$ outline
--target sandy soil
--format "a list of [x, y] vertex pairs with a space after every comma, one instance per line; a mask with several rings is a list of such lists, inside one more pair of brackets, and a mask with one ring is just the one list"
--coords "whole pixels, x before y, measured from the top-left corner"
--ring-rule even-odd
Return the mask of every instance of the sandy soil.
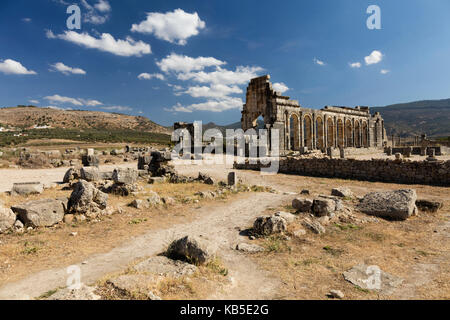
[[[412, 187], [416, 189], [420, 197], [444, 201], [447, 209], [450, 202], [450, 194], [446, 188], [423, 186], [411, 186], [391, 184], [283, 175], [263, 176], [256, 172], [239, 171], [239, 176], [246, 185], [262, 185], [274, 187], [279, 193], [256, 193], [244, 194], [225, 202], [211, 202], [197, 208], [186, 208], [186, 213], [195, 211], [195, 217], [189, 221], [176, 223], [159, 228], [154, 228], [139, 235], [130, 234], [128, 238], [107, 252], [99, 252], [77, 263], [81, 267], [83, 283], [92, 284], [108, 274], [122, 270], [136, 259], [157, 254], [163, 251], [169, 242], [175, 238], [188, 234], [202, 236], [214, 241], [219, 247], [219, 254], [229, 269], [232, 285], [225, 290], [214, 293], [210, 299], [267, 299], [280, 298], [279, 293], [283, 286], [284, 279], [278, 275], [278, 270], [271, 269], [256, 259], [233, 250], [237, 243], [249, 240], [237, 231], [250, 227], [256, 217], [263, 213], [289, 204], [293, 197], [292, 193], [297, 193], [304, 189], [308, 189], [314, 194], [329, 194], [331, 188], [338, 186], [349, 186], [358, 197], [370, 191]], [[17, 281], [7, 282], [0, 289], [0, 299], [24, 299], [36, 297], [50, 290], [64, 286], [67, 278], [66, 270], [67, 265], [62, 265], [30, 275]], [[448, 262], [448, 253], [438, 252], [417, 262], [412, 262], [407, 266], [410, 274], [402, 288], [396, 293], [397, 297], [408, 299], [418, 297], [417, 288], [424, 282], [437, 284], [442, 280], [448, 287], [447, 278], [441, 275], [449, 267], [441, 268], [435, 266]], [[195, 176], [201, 171], [206, 172], [218, 179], [224, 180], [231, 169], [222, 164], [206, 165], [178, 162], [176, 166], [180, 173]], [[449, 212], [446, 208], [441, 215], [429, 223], [437, 242], [448, 240], [449, 233], [448, 222]], [[38, 173], [42, 182], [60, 180], [63, 170], [56, 173], [49, 169], [37, 173], [33, 170], [25, 174], [22, 179], [33, 179]], [[404, 225], [402, 231], [409, 236], [416, 236], [407, 232], [410, 227]], [[10, 179], [14, 178], [14, 173], [10, 173]], [[26, 172], [21, 170], [15, 174]], [[419, 237], [416, 241], [423, 241]], [[136, 164], [126, 164], [132, 166]]]

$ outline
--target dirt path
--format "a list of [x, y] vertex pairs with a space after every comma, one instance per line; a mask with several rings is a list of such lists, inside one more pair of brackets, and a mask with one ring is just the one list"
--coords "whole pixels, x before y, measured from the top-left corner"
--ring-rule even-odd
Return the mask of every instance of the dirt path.
[[[135, 238], [105, 254], [95, 255], [80, 265], [83, 283], [93, 283], [107, 274], [121, 270], [134, 260], [162, 252], [171, 240], [188, 234], [200, 236], [213, 240], [219, 247], [219, 255], [223, 258], [226, 265], [231, 266], [230, 275], [234, 280], [235, 284], [229, 293], [220, 295], [224, 299], [239, 299], [268, 298], [277, 284], [277, 280], [271, 278], [249, 260], [232, 249], [243, 239], [235, 228], [244, 228], [249, 227], [255, 218], [268, 207], [279, 205], [289, 197], [265, 193], [258, 193], [230, 203], [221, 203], [203, 207], [198, 214], [201, 218], [191, 223], [176, 225], [168, 229], [150, 232], [142, 236]], [[0, 289], [0, 299], [22, 299], [35, 298], [48, 291], [56, 288], [65, 286], [67, 277], [66, 268], [44, 271], [17, 282], [8, 284]]]
[[[238, 228], [244, 229], [250, 227], [256, 217], [268, 208], [276, 208], [291, 200], [293, 196], [283, 192], [298, 192], [304, 188], [310, 189], [314, 194], [324, 194], [335, 186], [344, 185], [351, 186], [357, 195], [364, 195], [368, 190], [399, 189], [400, 185], [281, 175], [271, 176], [262, 176], [257, 172], [238, 171], [238, 175], [247, 184], [267, 185], [276, 189], [279, 193], [259, 193], [243, 194], [233, 201], [210, 203], [196, 210], [198, 218], [192, 222], [174, 225], [164, 229], [150, 231], [143, 235], [132, 238], [109, 252], [95, 255], [79, 264], [82, 272], [82, 282], [89, 284], [93, 283], [110, 273], [122, 271], [134, 260], [161, 253], [171, 241], [188, 234], [205, 237], [215, 242], [219, 248], [219, 254], [228, 268], [232, 283], [223, 290], [216, 292], [210, 299], [270, 299], [276, 297], [281, 280], [274, 276], [276, 272], [265, 271], [248, 256], [233, 250], [237, 244], [248, 240], [239, 234]], [[40, 272], [17, 282], [7, 284], [0, 288], [0, 299], [27, 299], [37, 297], [46, 292], [66, 285], [66, 268], [60, 268]], [[441, 256], [426, 264], [416, 263], [410, 266], [411, 277], [407, 278], [404, 284], [394, 295], [401, 299], [410, 299], [417, 296], [417, 290], [424, 284], [436, 283], [436, 276], [449, 269], [450, 255]], [[194, 176], [200, 171], [208, 173], [220, 180], [226, 179], [227, 173], [232, 170], [222, 165], [200, 166], [189, 164], [177, 164], [177, 170], [182, 174]], [[419, 186], [410, 186], [426, 193], [428, 198], [442, 199], [442, 188]], [[449, 241], [449, 221], [440, 224], [433, 236], [443, 241]], [[64, 169], [54, 172], [47, 170], [42, 173], [34, 173], [25, 179], [31, 179], [36, 174], [43, 174], [43, 180], [60, 180]], [[132, 167], [136, 164], [126, 164]], [[11, 173], [11, 178], [15, 175]]]

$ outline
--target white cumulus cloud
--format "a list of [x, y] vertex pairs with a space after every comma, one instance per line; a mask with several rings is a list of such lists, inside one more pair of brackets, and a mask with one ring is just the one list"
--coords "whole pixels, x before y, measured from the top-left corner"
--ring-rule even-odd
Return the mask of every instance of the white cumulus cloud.
[[85, 9], [83, 17], [84, 22], [98, 25], [103, 24], [109, 19], [109, 14], [108, 14], [111, 10], [111, 6], [107, 0], [100, 0], [95, 4], [93, 6], [89, 4], [86, 0], [81, 0], [81, 4], [83, 5]]
[[83, 69], [77, 68], [73, 68], [68, 66], [61, 62], [59, 62], [52, 65], [51, 66], [53, 69], [54, 70], [62, 73], [66, 75], [73, 74], [81, 75], [85, 75], [86, 73]]
[[157, 38], [180, 45], [185, 45], [190, 37], [198, 35], [200, 30], [205, 29], [205, 22], [201, 20], [196, 11], [193, 13], [188, 13], [181, 9], [177, 9], [172, 12], [163, 13], [153, 12], [147, 13], [147, 19], [138, 24], [133, 24], [131, 30], [133, 32], [137, 32], [147, 34], [154, 34]]
[[138, 75], [138, 79], [143, 80], [150, 80], [154, 78], [164, 81], [165, 80], [165, 76], [163, 74], [157, 73], [153, 74], [145, 73], [140, 73], [142, 74]]
[[228, 85], [237, 84], [243, 84], [247, 83], [251, 79], [257, 77], [259, 72], [263, 71], [263, 69], [259, 67], [238, 66], [234, 71], [225, 69], [218, 67], [215, 71], [209, 72], [199, 71], [201, 72], [196, 72], [182, 73], [178, 74], [178, 79], [183, 81], [190, 80], [201, 83], [208, 83]]
[[178, 54], [172, 53], [157, 63], [158, 67], [165, 73], [172, 72], [181, 72], [185, 73], [193, 71], [198, 71], [203, 70], [208, 67], [215, 67], [220, 66], [226, 64], [225, 62], [219, 60], [212, 57], [200, 57], [194, 58]]
[[134, 110], [130, 107], [126, 106], [108, 106], [100, 108], [107, 111], [120, 112], [125, 112]]
[[278, 92], [283, 93], [287, 91], [291, 89], [288, 86], [281, 82], [282, 83], [274, 83], [273, 85], [273, 89]]
[[369, 65], [376, 64], [382, 61], [383, 57], [383, 55], [380, 51], [376, 50], [375, 50], [368, 56], [364, 57], [366, 65]]
[[186, 89], [182, 89], [180, 85], [167, 84], [174, 89], [174, 95], [179, 96], [183, 94], [187, 94], [194, 98], [207, 99], [205, 101], [188, 105], [183, 105], [179, 103], [169, 108], [165, 108], [166, 111], [175, 112], [186, 112], [191, 113], [197, 111], [201, 111], [220, 112], [233, 109], [241, 109], [243, 105], [242, 99], [232, 95], [243, 94], [241, 86], [248, 83], [250, 79], [258, 77], [263, 68], [256, 66], [237, 66], [234, 71], [224, 68], [225, 62], [212, 57], [198, 57], [196, 58], [174, 54], [172, 54], [156, 63], [159, 67], [168, 77], [175, 76], [177, 80], [187, 82]]
[[228, 97], [228, 98], [217, 100], [209, 100], [205, 102], [184, 106], [179, 103], [171, 108], [167, 108], [164, 110], [171, 112], [178, 112], [191, 113], [195, 111], [204, 111], [215, 112], [219, 113], [228, 110], [237, 109], [241, 109], [243, 106], [243, 102], [241, 98], [234, 98]]
[[390, 70], [384, 69], [383, 69], [379, 72], [382, 74], [386, 74], [390, 73]]
[[59, 94], [56, 94], [52, 96], [47, 96], [43, 98], [54, 104], [61, 103], [69, 103], [73, 105], [79, 106], [83, 106], [83, 103], [77, 99], [58, 95]]
[[349, 66], [352, 68], [361, 68], [361, 66], [362, 66], [360, 62], [356, 62], [352, 63], [349, 63]]
[[86, 48], [95, 49], [102, 51], [111, 53], [115, 55], [127, 57], [134, 56], [140, 57], [146, 54], [151, 54], [151, 49], [150, 45], [142, 41], [136, 41], [129, 37], [124, 40], [118, 39], [117, 41], [110, 33], [104, 33], [98, 38], [92, 36], [87, 33], [78, 33], [74, 31], [66, 31], [62, 34], [56, 35], [49, 29], [46, 34], [48, 38], [53, 39], [58, 38], [78, 45]]
[[320, 60], [316, 58], [313, 59], [313, 60], [315, 64], [322, 66], [325, 66], [325, 62]]
[[29, 70], [21, 64], [21, 63], [11, 59], [7, 59], [3, 61], [0, 60], [0, 72], [6, 74], [27, 75], [34, 75], [38, 74], [35, 71]]
[[194, 86], [189, 88], [184, 93], [196, 98], [204, 97], [205, 98], [224, 98], [231, 94], [239, 94], [243, 92], [239, 87], [235, 86], [229, 86], [221, 84], [213, 84], [210, 86]]
[[103, 105], [103, 103], [97, 100], [89, 99], [75, 98], [63, 96], [56, 94], [52, 96], [47, 96], [43, 98], [47, 100], [54, 104], [67, 104], [65, 103], [71, 104], [77, 106], [86, 106], [93, 107], [101, 105]]

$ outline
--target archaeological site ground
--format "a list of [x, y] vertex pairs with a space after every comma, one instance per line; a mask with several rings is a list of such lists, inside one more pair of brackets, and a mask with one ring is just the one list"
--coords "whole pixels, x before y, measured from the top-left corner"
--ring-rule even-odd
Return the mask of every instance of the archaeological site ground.
[[[90, 0], [73, 2], [17, 0], [0, 3], [0, 43], [7, 43], [0, 51], [0, 303], [22, 301], [11, 310], [22, 311], [22, 303], [53, 310], [53, 306], [87, 303], [102, 311], [117, 308], [137, 314], [140, 305], [154, 318], [160, 310], [166, 319], [281, 319], [281, 311], [303, 316], [309, 303], [314, 310], [359, 315], [352, 306], [362, 304], [387, 314], [387, 306], [411, 306], [417, 301], [449, 301], [450, 293], [450, 61], [448, 2], [441, 0], [429, 5], [423, 1], [364, 3], [349, 1], [209, 1], [205, 2]], [[88, 312], [82, 306], [73, 312]]]

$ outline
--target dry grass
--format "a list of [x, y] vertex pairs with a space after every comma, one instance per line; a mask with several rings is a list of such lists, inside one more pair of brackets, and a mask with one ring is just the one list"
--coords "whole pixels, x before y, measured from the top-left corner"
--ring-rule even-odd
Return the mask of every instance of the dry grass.
[[[332, 289], [337, 289], [343, 291], [348, 299], [380, 299], [389, 298], [356, 287], [344, 280], [342, 274], [355, 265], [362, 263], [369, 265], [378, 265], [382, 270], [409, 280], [413, 274], [411, 268], [415, 263], [428, 264], [440, 264], [436, 258], [444, 256], [450, 251], [450, 243], [442, 243], [442, 238], [435, 238], [431, 237], [439, 222], [443, 213], [434, 215], [424, 215], [412, 218], [405, 222], [391, 222], [382, 220], [377, 223], [369, 223], [359, 226], [343, 224], [332, 224], [327, 227], [327, 233], [319, 236], [309, 233], [303, 238], [293, 238], [289, 241], [276, 236], [258, 241], [267, 248], [266, 253], [260, 254], [254, 258], [264, 269], [272, 271], [274, 275], [280, 277], [284, 285], [280, 292], [280, 298], [289, 299], [327, 299], [326, 294]], [[421, 287], [417, 294], [418, 299], [450, 299], [450, 270], [449, 261], [442, 261], [439, 266], [441, 269], [437, 280]], [[290, 229], [297, 229], [299, 225], [291, 225]]]
[[[194, 300], [205, 299], [221, 287], [228, 283], [228, 270], [219, 258], [215, 258], [207, 264], [202, 266], [198, 266], [198, 270], [193, 275], [180, 277], [166, 276], [164, 277], [150, 274], [138, 273], [130, 267], [139, 262], [135, 262], [123, 272], [112, 274], [105, 277], [97, 283], [97, 293], [105, 300], [149, 300], [148, 293], [151, 292], [165, 300]], [[123, 275], [132, 275], [138, 277], [140, 283], [131, 291], [119, 290], [112, 285], [109, 280]]]
[[[60, 267], [77, 263], [86, 259], [93, 254], [105, 253], [129, 239], [152, 230], [170, 227], [178, 223], [185, 223], [194, 220], [198, 211], [194, 209], [216, 200], [198, 199], [199, 203], [179, 203], [169, 206], [163, 205], [141, 210], [126, 206], [135, 198], [109, 195], [108, 205], [122, 208], [124, 213], [101, 217], [92, 222], [76, 222], [69, 224], [62, 223], [50, 228], [40, 228], [26, 232], [22, 234], [12, 233], [0, 235], [0, 285], [21, 279], [31, 274], [44, 270]], [[212, 191], [215, 187], [197, 183], [190, 184], [172, 184], [144, 185], [144, 192], [138, 198], [145, 199], [146, 192], [155, 191], [162, 197], [170, 196], [179, 199], [186, 197], [192, 197], [198, 191]], [[9, 196], [2, 194], [0, 198], [7, 207], [33, 200], [49, 198], [68, 197], [72, 191], [63, 191], [55, 188], [44, 191], [43, 195], [19, 196]], [[78, 234], [74, 237], [69, 235], [74, 232]]]

